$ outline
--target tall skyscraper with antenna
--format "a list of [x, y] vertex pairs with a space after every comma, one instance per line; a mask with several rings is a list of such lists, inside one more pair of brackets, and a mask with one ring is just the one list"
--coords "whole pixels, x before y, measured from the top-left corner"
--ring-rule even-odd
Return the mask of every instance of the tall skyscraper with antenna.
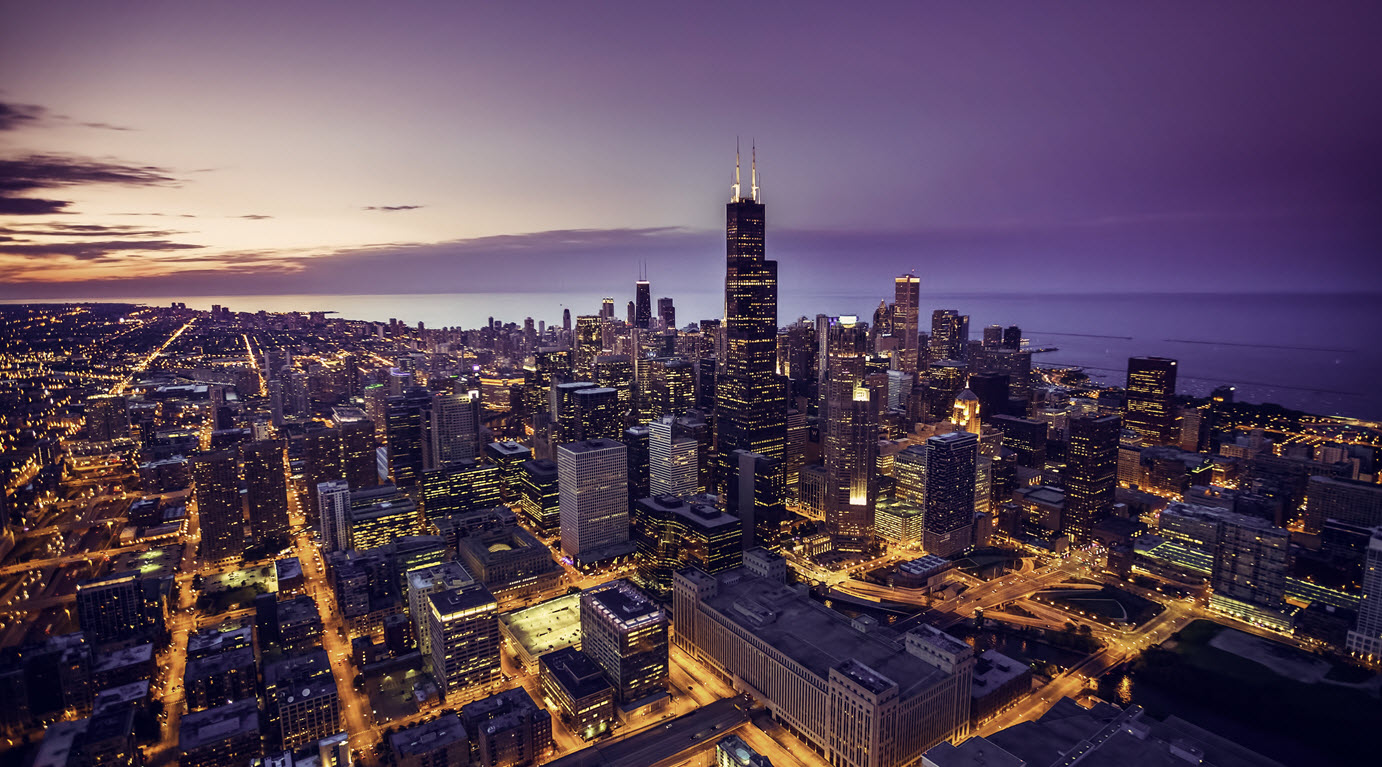
[[635, 324], [637, 328], [646, 329], [651, 328], [652, 309], [650, 283], [646, 276], [646, 266], [644, 266], [642, 274], [636, 283], [635, 302]]
[[738, 151], [731, 198], [727, 206], [727, 265], [725, 295], [725, 367], [722, 379], [717, 382], [717, 486], [723, 493], [727, 483], [735, 481], [738, 468], [733, 459], [734, 450], [745, 450], [777, 460], [782, 467], [786, 446], [786, 384], [776, 375], [777, 333], [777, 262], [765, 259], [765, 209], [760, 200], [755, 151], [751, 166], [751, 197], [741, 195]]

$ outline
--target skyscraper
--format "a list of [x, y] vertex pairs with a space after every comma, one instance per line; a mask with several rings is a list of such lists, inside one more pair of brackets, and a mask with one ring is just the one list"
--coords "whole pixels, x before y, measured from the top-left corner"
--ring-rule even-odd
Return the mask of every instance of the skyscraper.
[[480, 458], [481, 401], [477, 391], [449, 394], [437, 393], [434, 397], [431, 410], [431, 431], [433, 463], [439, 465], [459, 460]]
[[633, 365], [629, 356], [621, 354], [615, 355], [597, 355], [594, 364], [594, 382], [599, 386], [616, 390], [618, 402], [618, 414], [621, 430], [634, 405], [634, 374]]
[[628, 554], [631, 550], [629, 539], [629, 510], [626, 448], [621, 443], [607, 439], [595, 439], [559, 445], [557, 449], [559, 481], [562, 550], [581, 565]]
[[478, 687], [497, 680], [500, 674], [500, 640], [497, 602], [485, 588], [479, 585], [462, 588], [441, 590], [427, 596], [427, 628], [430, 635], [428, 665], [443, 695], [449, 701], [478, 697]]
[[969, 315], [961, 315], [955, 309], [938, 309], [933, 311], [932, 322], [932, 330], [929, 342], [930, 346], [930, 354], [933, 360], [949, 360], [962, 361], [966, 358], [969, 335]]
[[652, 309], [651, 301], [650, 284], [647, 279], [640, 279], [636, 282], [635, 291], [635, 326], [642, 329], [647, 329], [651, 327]]
[[1177, 374], [1177, 360], [1160, 357], [1133, 357], [1128, 360], [1126, 395], [1125, 426], [1143, 437], [1144, 444], [1155, 445], [1174, 444], [1178, 442], [1179, 430], [1176, 420], [1174, 402]]
[[657, 302], [658, 308], [658, 315], [664, 327], [668, 329], [676, 329], [676, 321], [675, 308], [673, 298], [669, 297], [660, 297]]
[[616, 689], [616, 700], [627, 708], [665, 695], [668, 678], [668, 614], [628, 581], [614, 580], [585, 590], [581, 595], [582, 650], [604, 670]]
[[576, 328], [575, 351], [572, 362], [572, 375], [575, 381], [593, 381], [595, 360], [602, 350], [602, 335], [600, 317], [593, 315], [584, 315], [577, 317]]
[[736, 156], [735, 180], [727, 210], [727, 268], [726, 272], [724, 374], [716, 383], [718, 476], [717, 487], [735, 473], [730, 465], [732, 452], [742, 449], [779, 460], [784, 459], [786, 443], [786, 386], [777, 378], [777, 262], [765, 259], [765, 207], [759, 200], [755, 158], [751, 168], [751, 197], [742, 197]]
[[257, 545], [277, 540], [288, 543], [289, 520], [288, 509], [286, 446], [281, 440], [266, 440], [241, 445], [241, 452], [250, 523], [253, 540]]
[[697, 442], [695, 438], [679, 433], [674, 416], [664, 416], [649, 423], [649, 493], [653, 496], [669, 495], [678, 497], [695, 494], [698, 488]]
[[893, 306], [893, 334], [898, 340], [896, 369], [911, 373], [917, 372], [919, 365], [918, 333], [919, 315], [919, 279], [914, 275], [902, 275], [895, 278], [895, 300]]
[[940, 556], [949, 556], [963, 551], [969, 547], [972, 532], [978, 437], [967, 432], [954, 432], [929, 438], [926, 443], [924, 518], [924, 548], [930, 553]]
[[1348, 651], [1372, 660], [1382, 657], [1382, 526], [1372, 530], [1365, 553], [1361, 601], [1359, 605], [1355, 627], [1347, 634], [1346, 647]]
[[784, 474], [781, 467], [781, 461], [738, 449], [732, 456], [735, 472], [726, 488], [726, 508], [742, 520], [742, 544], [744, 549], [758, 547], [775, 552], [780, 550], [788, 516], [785, 505]]
[[236, 453], [230, 449], [197, 456], [193, 461], [193, 495], [197, 505], [202, 540], [203, 558], [213, 562], [239, 557], [245, 548], [245, 536], [242, 503], [238, 488]]
[[1109, 513], [1115, 501], [1121, 420], [1117, 415], [1101, 416], [1082, 415], [1071, 418], [1069, 424], [1070, 435], [1066, 459], [1067, 465], [1065, 486], [1066, 492], [1063, 523], [1072, 538], [1081, 543], [1088, 540], [1095, 525]]
[[395, 485], [406, 489], [417, 485], [424, 470], [432, 465], [430, 431], [432, 396], [425, 388], [410, 388], [401, 396], [389, 397], [387, 403], [387, 419], [388, 453], [390, 475]]
[[868, 354], [868, 326], [851, 315], [831, 320], [827, 333], [826, 373], [823, 397], [826, 403], [824, 423], [822, 427], [822, 448], [828, 484], [825, 513], [826, 526], [836, 550], [858, 552], [867, 550], [873, 538], [873, 504], [876, 499], [875, 468], [878, 437], [878, 391], [865, 383], [865, 365]]
[[328, 552], [350, 549], [349, 526], [350, 502], [351, 488], [346, 480], [333, 480], [317, 485], [315, 489], [318, 508], [319, 527], [322, 547]]
[[342, 464], [345, 478], [353, 488], [362, 489], [379, 484], [375, 450], [375, 425], [359, 408], [339, 407], [333, 409], [333, 421], [341, 437]]

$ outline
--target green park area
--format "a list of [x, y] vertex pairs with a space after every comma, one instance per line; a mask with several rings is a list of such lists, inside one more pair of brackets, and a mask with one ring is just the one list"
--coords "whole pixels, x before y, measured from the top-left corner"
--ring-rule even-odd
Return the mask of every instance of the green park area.
[[1114, 586], [1104, 585], [1097, 589], [1056, 589], [1039, 592], [1035, 595], [1038, 600], [1064, 608], [1106, 624], [1124, 624], [1137, 626], [1161, 613], [1164, 608], [1155, 602]]
[[1156, 694], [1143, 700], [1134, 692], [1133, 698], [1160, 716], [1174, 714], [1197, 718], [1209, 712], [1262, 734], [1264, 740], [1283, 738], [1297, 740], [1315, 750], [1349, 761], [1370, 748], [1382, 716], [1382, 702], [1378, 696], [1378, 678], [1362, 670], [1308, 653], [1293, 647], [1205, 620], [1197, 620], [1179, 632], [1162, 646], [1149, 648], [1132, 664], [1133, 689], [1151, 687]]

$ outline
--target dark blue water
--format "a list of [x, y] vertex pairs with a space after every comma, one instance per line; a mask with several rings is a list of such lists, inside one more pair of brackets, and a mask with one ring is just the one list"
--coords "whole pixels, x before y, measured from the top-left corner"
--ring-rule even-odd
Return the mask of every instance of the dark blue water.
[[[978, 338], [986, 324], [1019, 325], [1032, 347], [1058, 347], [1059, 351], [1033, 356], [1037, 363], [1081, 366], [1098, 382], [1122, 385], [1129, 356], [1157, 355], [1180, 359], [1179, 391], [1202, 396], [1221, 383], [1237, 386], [1240, 401], [1275, 403], [1311, 412], [1382, 421], [1382, 353], [1375, 339], [1382, 328], [1382, 297], [1371, 295], [1251, 295], [1167, 294], [1115, 295], [946, 295], [922, 295], [922, 328], [928, 328], [932, 309], [953, 308], [970, 315], [971, 333]], [[392, 318], [433, 327], [478, 327], [490, 317], [520, 323], [526, 316], [559, 324], [563, 308], [570, 308], [573, 315], [597, 313], [601, 298], [599, 294], [491, 293], [487, 294], [213, 296], [178, 298], [201, 310], [218, 303], [239, 311], [334, 311], [347, 318], [385, 321]], [[890, 283], [875, 291], [781, 295], [779, 320], [784, 325], [801, 316], [855, 314], [869, 321], [880, 299], [892, 299]], [[722, 293], [682, 291], [655, 283], [653, 296], [670, 295], [675, 299], [679, 324], [723, 315]], [[619, 316], [631, 296], [632, 285], [612, 294]], [[170, 298], [144, 299], [116, 299], [166, 305]]]

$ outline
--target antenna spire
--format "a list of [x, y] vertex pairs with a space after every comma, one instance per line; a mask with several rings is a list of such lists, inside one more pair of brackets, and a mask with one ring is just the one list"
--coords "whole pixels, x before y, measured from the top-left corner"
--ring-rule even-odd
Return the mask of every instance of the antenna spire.
[[759, 191], [758, 178], [756, 168], [756, 141], [751, 144], [751, 187], [752, 197], [755, 202], [759, 202]]
[[740, 199], [740, 191], [741, 187], [740, 178], [740, 156], [739, 139], [736, 135], [736, 156], [734, 177], [734, 181], [731, 186], [732, 190], [731, 202], [738, 202]]

